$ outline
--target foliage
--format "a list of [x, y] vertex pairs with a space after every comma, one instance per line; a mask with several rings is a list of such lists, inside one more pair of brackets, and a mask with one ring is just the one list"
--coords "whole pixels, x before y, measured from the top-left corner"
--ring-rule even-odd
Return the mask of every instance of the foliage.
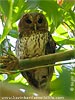
[[[49, 26], [49, 30], [57, 44], [57, 47], [56, 52], [64, 51], [70, 49], [74, 49], [75, 45], [75, 5], [74, 0], [72, 2], [70, 1], [64, 1], [62, 5], [58, 5], [56, 1], [57, 0], [0, 0], [0, 20], [2, 23], [3, 28], [3, 32], [0, 36], [0, 56], [4, 54], [4, 50], [8, 52], [11, 52], [12, 48], [14, 49], [13, 42], [12, 44], [8, 38], [9, 36], [16, 39], [18, 38], [18, 28], [17, 24], [20, 18], [24, 13], [31, 12], [39, 12], [44, 13], [48, 21]], [[75, 91], [75, 82], [72, 81], [75, 80], [75, 69], [74, 64], [68, 64], [68, 65], [59, 66], [55, 66], [56, 70], [59, 74], [59, 77], [57, 77], [57, 73], [54, 74], [51, 84], [51, 87], [52, 91], [50, 95], [52, 96], [56, 96], [61, 97], [61, 96], [65, 98], [68, 97], [71, 99], [75, 99], [75, 95], [74, 97]], [[0, 80], [5, 80], [3, 81], [9, 82], [14, 84], [17, 83], [22, 85], [25, 84], [25, 86], [29, 86], [28, 85], [26, 81], [22, 76], [20, 77], [16, 80], [14, 79], [21, 73], [18, 73], [14, 75], [8, 75], [8, 78], [5, 79], [3, 75], [0, 75]], [[30, 87], [26, 89], [30, 89]], [[66, 68], [68, 67], [69, 65], [69, 68]], [[68, 66], [66, 67], [64, 66]]]

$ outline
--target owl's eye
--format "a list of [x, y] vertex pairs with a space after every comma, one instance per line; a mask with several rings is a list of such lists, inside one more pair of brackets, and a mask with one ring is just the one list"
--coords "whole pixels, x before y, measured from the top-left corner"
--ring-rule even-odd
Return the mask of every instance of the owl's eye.
[[32, 22], [29, 18], [28, 20], [27, 18], [26, 23], [31, 24]]
[[43, 19], [41, 18], [39, 18], [38, 22], [40, 25], [43, 21]]

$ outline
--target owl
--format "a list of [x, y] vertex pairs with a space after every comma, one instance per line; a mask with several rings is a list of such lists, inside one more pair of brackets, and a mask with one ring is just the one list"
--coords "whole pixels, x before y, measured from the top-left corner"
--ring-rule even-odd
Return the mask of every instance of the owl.
[[[16, 54], [18, 58], [19, 59], [23, 59], [36, 57], [46, 55], [51, 53], [55, 53], [55, 50], [56, 44], [48, 30], [48, 23], [46, 17], [41, 13], [37, 13], [38, 12], [34, 13], [27, 13], [23, 15], [19, 22], [19, 26], [18, 24], [19, 30], [19, 37], [16, 43]], [[54, 68], [55, 67], [44, 67], [46, 68], [32, 69], [34, 70], [25, 71], [21, 72], [24, 78], [26, 78], [30, 85], [31, 85], [39, 89], [45, 88], [48, 82], [48, 80], [51, 80], [53, 74]]]

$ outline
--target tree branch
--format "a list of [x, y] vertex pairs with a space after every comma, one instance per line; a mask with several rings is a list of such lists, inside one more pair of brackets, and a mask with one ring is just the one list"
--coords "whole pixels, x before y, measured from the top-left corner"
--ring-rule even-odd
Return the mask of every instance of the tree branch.
[[[5, 66], [7, 67], [5, 69], [9, 70], [11, 72], [17, 72], [12, 70], [14, 69], [15, 71], [17, 65], [17, 69], [19, 69], [21, 71], [31, 70], [32, 69], [44, 67], [49, 67], [49, 66], [53, 67], [55, 62], [63, 61], [68, 60], [72, 59], [70, 58], [75, 58], [75, 50], [69, 50], [67, 51], [61, 52], [47, 55], [42, 56], [38, 57], [37, 57], [26, 59], [19, 60], [19, 63], [16, 57], [13, 57], [9, 55], [8, 57], [5, 57], [3, 58], [5, 62], [6, 60], [6, 64], [4, 61], [4, 63], [2, 62], [4, 65]], [[0, 64], [1, 62], [1, 56], [0, 58]]]
[[[36, 68], [44, 67], [44, 65], [52, 65], [53, 67], [53, 63], [61, 61], [70, 60], [71, 58], [75, 58], [75, 50], [69, 50], [67, 51], [61, 52], [47, 55], [42, 56], [38, 57], [36, 57], [28, 59], [21, 60], [19, 61], [19, 65], [21, 69], [30, 69], [28, 68], [32, 69]], [[37, 67], [37, 66], [38, 66], [39, 67]]]

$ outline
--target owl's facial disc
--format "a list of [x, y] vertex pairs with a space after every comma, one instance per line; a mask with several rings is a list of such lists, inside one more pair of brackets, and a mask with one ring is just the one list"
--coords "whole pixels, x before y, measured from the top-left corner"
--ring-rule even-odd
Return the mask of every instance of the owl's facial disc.
[[24, 15], [23, 16], [20, 21], [19, 24], [19, 30], [20, 34], [26, 33], [30, 33], [29, 34], [33, 32], [33, 30], [36, 34], [37, 30], [39, 32], [47, 32], [48, 30], [48, 24], [46, 19], [44, 15], [40, 13], [28, 13]]

